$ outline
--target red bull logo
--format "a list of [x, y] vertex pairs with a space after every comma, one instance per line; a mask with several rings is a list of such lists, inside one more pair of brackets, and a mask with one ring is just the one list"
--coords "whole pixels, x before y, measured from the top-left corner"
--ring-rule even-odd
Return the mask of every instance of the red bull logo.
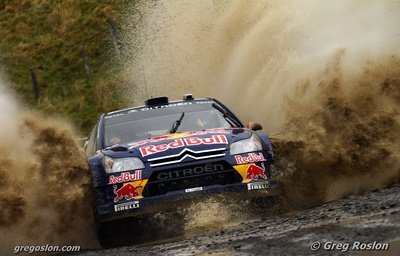
[[181, 139], [176, 139], [171, 142], [163, 144], [155, 145], [150, 145], [142, 147], [139, 148], [139, 150], [144, 157], [149, 155], [166, 151], [170, 149], [181, 148], [181, 147], [190, 146], [203, 145], [224, 144], [228, 144], [228, 140], [226, 136], [224, 135], [213, 135], [210, 137], [201, 138], [199, 137], [192, 137]]
[[235, 156], [235, 161], [236, 159], [237, 164], [243, 164], [255, 162], [265, 161], [265, 159], [262, 153], [261, 152], [257, 154], [255, 153], [250, 153], [246, 156], [238, 155]]
[[267, 179], [267, 177], [265, 173], [265, 167], [263, 162], [261, 165], [261, 167], [256, 165], [257, 164], [252, 164], [248, 166], [247, 172], [246, 179], [257, 180], [259, 179], [259, 177], [263, 179]]
[[116, 185], [114, 185], [114, 194], [117, 196], [114, 198], [114, 202], [117, 202], [123, 199], [124, 198], [127, 200], [131, 200], [135, 198], [136, 197], [140, 196], [136, 188], [133, 184], [129, 183], [128, 183], [124, 185], [119, 189], [118, 190]]
[[132, 148], [144, 145], [148, 143], [154, 143], [166, 140], [170, 140], [183, 138], [193, 136], [198, 136], [210, 134], [229, 134], [229, 132], [222, 128], [218, 128], [214, 129], [210, 129], [205, 131], [193, 131], [180, 133], [164, 135], [155, 137], [148, 139], [136, 142], [131, 143], [128, 145]]
[[109, 178], [109, 184], [125, 183], [126, 182], [138, 180], [142, 179], [142, 170], [136, 170], [134, 174], [132, 174], [129, 172], [124, 172], [118, 176], [111, 175]]

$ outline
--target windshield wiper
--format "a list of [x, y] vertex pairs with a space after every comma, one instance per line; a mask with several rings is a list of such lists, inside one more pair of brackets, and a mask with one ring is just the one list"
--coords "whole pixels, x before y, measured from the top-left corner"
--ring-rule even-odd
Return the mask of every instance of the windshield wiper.
[[230, 115], [231, 114], [224, 109], [218, 105], [214, 103], [211, 105], [216, 109], [223, 114], [223, 116], [227, 122], [235, 127], [241, 127], [241, 125], [237, 120], [237, 119]]
[[182, 112], [182, 113], [179, 119], [174, 122], [170, 131], [170, 134], [175, 133], [179, 127], [183, 118], [185, 114], [185, 112]]

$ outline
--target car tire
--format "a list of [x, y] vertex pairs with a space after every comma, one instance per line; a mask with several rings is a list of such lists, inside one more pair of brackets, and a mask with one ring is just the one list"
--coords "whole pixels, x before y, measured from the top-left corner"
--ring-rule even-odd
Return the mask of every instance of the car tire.
[[154, 218], [155, 214], [151, 214], [105, 222], [97, 222], [97, 228], [98, 240], [102, 248], [108, 248], [152, 242], [182, 235], [184, 231], [183, 218], [181, 218], [179, 214], [173, 213], [168, 213], [166, 218]]

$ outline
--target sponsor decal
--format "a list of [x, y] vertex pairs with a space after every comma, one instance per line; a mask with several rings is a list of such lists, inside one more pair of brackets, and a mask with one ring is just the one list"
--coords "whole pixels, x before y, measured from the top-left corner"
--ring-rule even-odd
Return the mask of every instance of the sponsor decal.
[[141, 153], [143, 157], [153, 154], [162, 152], [166, 151], [170, 149], [179, 148], [187, 146], [205, 145], [222, 144], [228, 144], [228, 141], [225, 135], [213, 135], [210, 137], [201, 138], [199, 137], [192, 137], [179, 139], [175, 139], [174, 141], [168, 143], [156, 145], [150, 145], [138, 148]]
[[129, 143], [130, 149], [144, 145], [148, 143], [153, 143], [162, 141], [166, 140], [170, 140], [184, 138], [192, 136], [198, 136], [212, 134], [229, 134], [229, 132], [222, 128], [215, 128], [217, 129], [212, 129], [204, 131], [198, 131], [186, 132], [170, 134], [155, 137], [137, 142]]
[[164, 105], [151, 107], [145, 107], [138, 109], [141, 111], [146, 111], [154, 109], [164, 108], [168, 108], [172, 107], [181, 106], [197, 104], [209, 104], [214, 102], [212, 101], [196, 101], [192, 102], [186, 102], [172, 103]]
[[195, 188], [191, 188], [185, 189], [185, 192], [188, 193], [192, 192], [201, 191], [203, 190], [203, 187], [193, 187]]
[[142, 179], [142, 170], [136, 170], [134, 174], [132, 174], [129, 172], [124, 172], [122, 173], [118, 176], [111, 175], [109, 178], [109, 185], [120, 183], [125, 183], [131, 181], [139, 180]]
[[224, 168], [222, 164], [217, 164], [211, 165], [213, 164], [208, 164], [204, 166], [198, 166], [190, 168], [186, 168], [181, 170], [170, 171], [162, 172], [157, 175], [157, 179], [160, 181], [178, 178], [180, 178], [193, 175], [197, 175], [205, 173], [215, 172], [218, 171], [222, 171]]
[[115, 212], [123, 211], [132, 209], [139, 208], [139, 201], [132, 201], [134, 202], [129, 202], [121, 204], [114, 205], [114, 208]]
[[195, 104], [206, 104], [215, 103], [213, 101], [195, 101]]
[[236, 155], [234, 157], [236, 161], [237, 164], [242, 164], [251, 163], [255, 162], [266, 161], [263, 154], [261, 152], [259, 153], [250, 153], [246, 156]]
[[122, 113], [116, 113], [118, 114], [113, 114], [105, 116], [105, 117], [103, 118], [108, 119], [120, 116], [124, 116], [126, 114]]
[[140, 196], [136, 188], [133, 184], [129, 183], [125, 184], [119, 189], [118, 190], [116, 185], [114, 185], [114, 194], [117, 196], [114, 198], [114, 202], [117, 202], [123, 199], [124, 198], [127, 200], [131, 200]]
[[142, 198], [143, 198], [142, 193], [148, 181], [148, 179], [145, 179], [141, 180], [137, 180], [126, 183], [124, 183], [118, 190], [118, 184], [114, 184], [113, 187], [113, 191], [115, 195], [114, 201], [115, 203], [119, 201], [124, 199], [129, 201], [133, 199], [138, 200]]
[[258, 178], [267, 179], [267, 177], [265, 173], [265, 168], [264, 163], [261, 163], [261, 167], [256, 165], [257, 164], [250, 164], [247, 169], [246, 179], [253, 180], [258, 180]]
[[247, 184], [248, 190], [257, 190], [268, 189], [269, 187], [269, 183], [267, 182], [255, 182], [253, 183], [249, 183]]
[[172, 104], [158, 106], [150, 107], [141, 108], [140, 110], [143, 111], [147, 111], [152, 109], [167, 108], [179, 106], [190, 105], [192, 105], [192, 102], [180, 102], [178, 103], [170, 103]]

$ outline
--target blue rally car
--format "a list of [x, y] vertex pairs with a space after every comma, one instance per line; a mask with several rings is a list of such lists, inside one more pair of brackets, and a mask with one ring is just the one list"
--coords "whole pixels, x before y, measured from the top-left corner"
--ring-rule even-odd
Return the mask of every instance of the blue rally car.
[[102, 115], [85, 144], [85, 149], [94, 187], [96, 199], [95, 215], [99, 223], [155, 212], [211, 195], [222, 194], [230, 194], [238, 197], [257, 197], [270, 196], [276, 193], [277, 184], [271, 176], [271, 165], [273, 161], [273, 155], [268, 135], [261, 131], [261, 125], [254, 123], [247, 127], [226, 107], [220, 102], [212, 98], [195, 99], [188, 93], [182, 100], [169, 102], [167, 97], [152, 98], [146, 101], [145, 105], [111, 112]]

